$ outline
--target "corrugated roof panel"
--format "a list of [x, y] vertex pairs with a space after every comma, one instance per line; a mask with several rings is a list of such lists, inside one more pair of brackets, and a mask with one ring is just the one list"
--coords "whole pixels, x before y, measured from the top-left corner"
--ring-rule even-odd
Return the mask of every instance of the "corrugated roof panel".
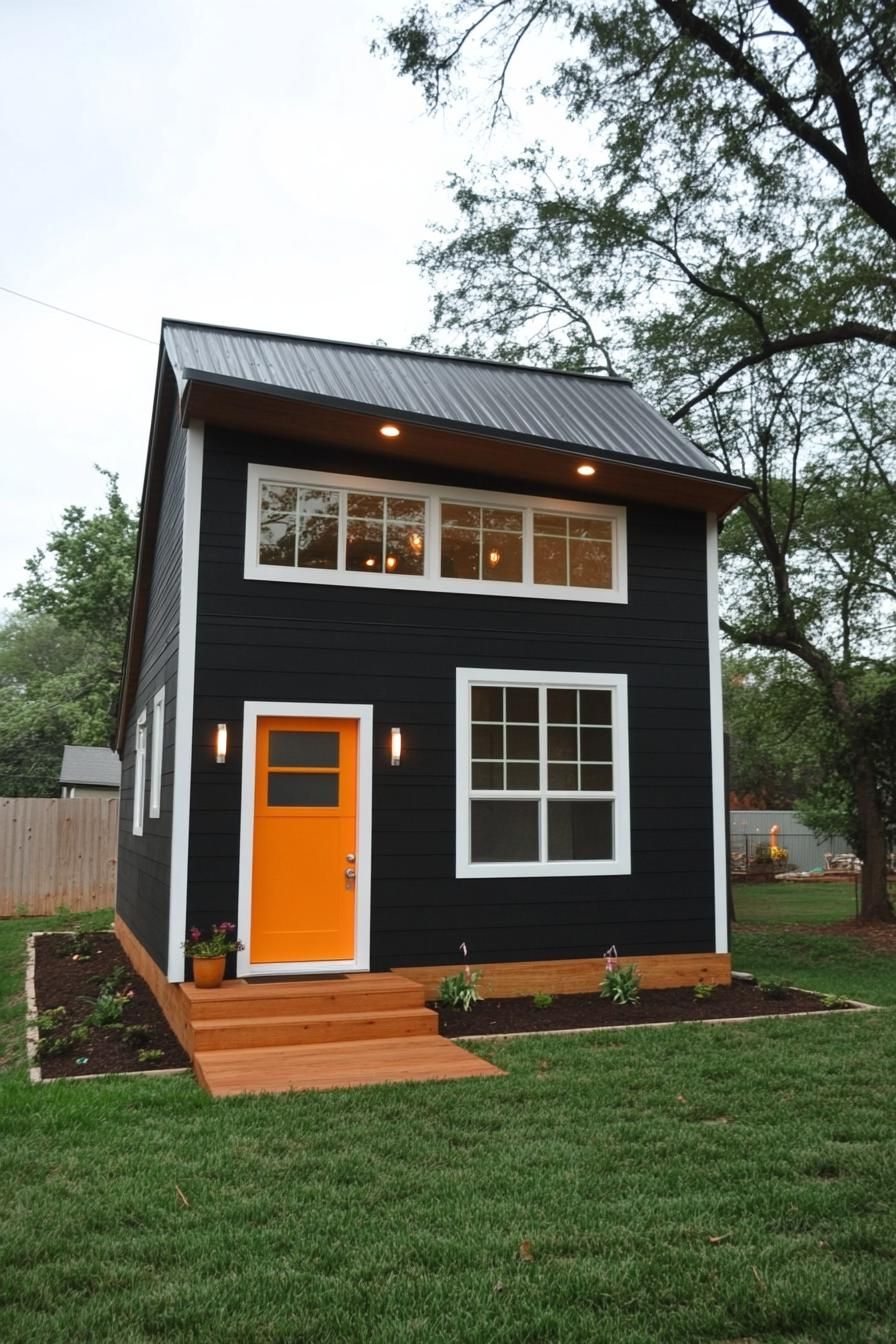
[[237, 379], [265, 387], [359, 403], [387, 414], [414, 414], [492, 433], [500, 431], [712, 473], [717, 470], [703, 452], [666, 420], [624, 380], [558, 373], [546, 370], [405, 351], [172, 322], [164, 323], [165, 346], [182, 388], [185, 370]]

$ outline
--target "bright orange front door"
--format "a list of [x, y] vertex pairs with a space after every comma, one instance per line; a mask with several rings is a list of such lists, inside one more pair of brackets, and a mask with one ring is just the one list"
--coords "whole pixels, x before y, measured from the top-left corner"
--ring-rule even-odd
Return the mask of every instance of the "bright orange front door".
[[250, 957], [252, 964], [351, 961], [355, 955], [355, 909], [357, 754], [358, 723], [352, 720], [275, 717], [258, 719], [257, 732]]

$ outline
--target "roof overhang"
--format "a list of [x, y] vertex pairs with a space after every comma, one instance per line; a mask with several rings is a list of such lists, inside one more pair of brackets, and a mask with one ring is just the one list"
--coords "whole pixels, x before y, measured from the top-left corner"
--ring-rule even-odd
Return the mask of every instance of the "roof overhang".
[[[543, 439], [454, 422], [282, 388], [266, 388], [222, 375], [187, 369], [182, 370], [181, 417], [185, 424], [194, 418], [216, 426], [351, 449], [376, 459], [475, 473], [517, 488], [522, 485], [578, 498], [620, 498], [724, 515], [750, 493], [750, 484], [707, 467], [707, 471], [638, 459], [555, 440]], [[383, 439], [378, 428], [386, 420], [402, 430], [399, 439]], [[596, 466], [595, 474], [585, 480], [575, 470], [582, 462]]]

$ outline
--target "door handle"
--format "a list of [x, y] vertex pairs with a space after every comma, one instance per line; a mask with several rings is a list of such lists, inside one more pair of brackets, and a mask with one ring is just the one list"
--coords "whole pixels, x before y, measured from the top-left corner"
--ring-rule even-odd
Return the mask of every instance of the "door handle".
[[356, 876], [356, 870], [352, 867], [345, 868], [345, 890], [349, 891], [352, 889]]
[[350, 879], [354, 879], [356, 876], [356, 870], [350, 867], [345, 870], [345, 874], [346, 878]]

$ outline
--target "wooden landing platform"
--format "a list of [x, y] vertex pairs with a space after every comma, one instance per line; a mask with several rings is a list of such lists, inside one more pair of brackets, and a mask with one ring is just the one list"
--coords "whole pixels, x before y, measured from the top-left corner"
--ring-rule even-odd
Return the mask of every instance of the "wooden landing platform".
[[193, 983], [171, 984], [119, 917], [115, 930], [130, 961], [150, 986], [176, 1035], [192, 1060], [198, 1080], [213, 1096], [339, 1088], [384, 1083], [439, 1080], [502, 1075], [503, 1071], [438, 1034], [438, 1016], [425, 1006], [425, 986], [396, 972], [337, 975], [278, 980], [231, 980], [216, 990], [198, 990]]
[[503, 1071], [439, 1035], [422, 1038], [380, 1039], [361, 1042], [345, 1041], [324, 1045], [277, 1048], [200, 1051], [193, 1058], [198, 1080], [215, 1097], [258, 1092], [286, 1092], [296, 1090], [323, 1090], [384, 1083], [441, 1080], [500, 1075]]

